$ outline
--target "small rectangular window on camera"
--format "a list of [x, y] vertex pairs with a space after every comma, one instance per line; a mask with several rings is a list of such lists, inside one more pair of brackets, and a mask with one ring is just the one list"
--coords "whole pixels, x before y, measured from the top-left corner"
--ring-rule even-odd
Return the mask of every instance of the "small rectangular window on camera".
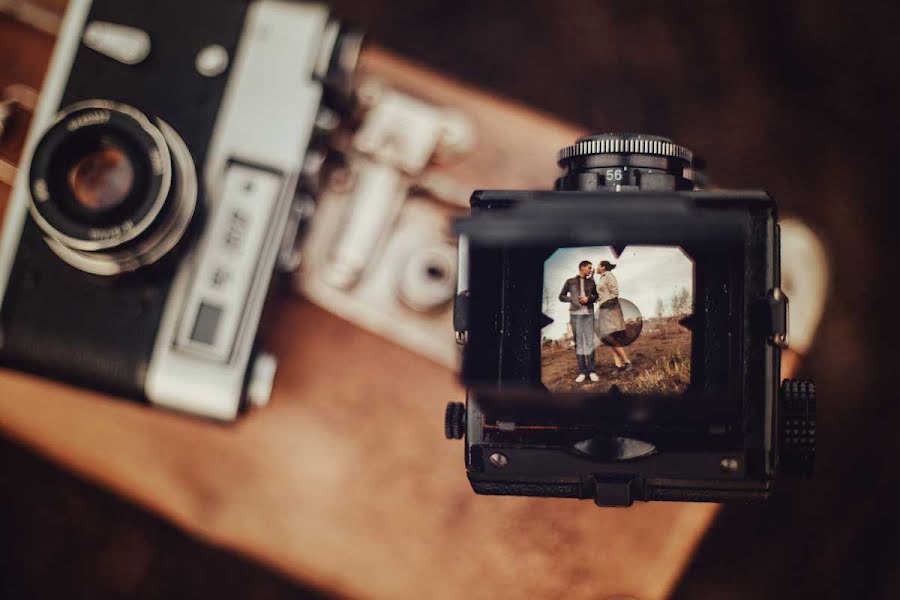
[[191, 339], [198, 342], [209, 345], [213, 345], [218, 323], [222, 313], [222, 308], [203, 302], [200, 306], [192, 330]]

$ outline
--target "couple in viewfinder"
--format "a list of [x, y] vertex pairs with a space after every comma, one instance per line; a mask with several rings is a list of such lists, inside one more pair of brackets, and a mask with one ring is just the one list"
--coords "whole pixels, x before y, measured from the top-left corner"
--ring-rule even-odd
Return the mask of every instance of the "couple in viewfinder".
[[599, 262], [595, 274], [592, 262], [584, 260], [579, 263], [578, 275], [566, 281], [559, 295], [559, 301], [568, 303], [578, 365], [578, 374], [574, 382], [581, 383], [588, 379], [593, 382], [598, 382], [595, 351], [600, 342], [606, 343], [612, 353], [616, 369], [625, 371], [631, 369], [632, 365], [621, 342], [625, 337], [625, 322], [619, 298], [618, 283], [612, 271], [617, 266], [605, 260]]

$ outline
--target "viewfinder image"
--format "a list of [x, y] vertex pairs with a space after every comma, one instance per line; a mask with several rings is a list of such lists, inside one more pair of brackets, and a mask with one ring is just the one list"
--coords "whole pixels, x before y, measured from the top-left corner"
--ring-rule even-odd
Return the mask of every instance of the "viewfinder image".
[[607, 392], [615, 385], [621, 393], [680, 395], [686, 391], [691, 375], [691, 332], [684, 324], [693, 311], [694, 265], [689, 256], [678, 246], [627, 246], [618, 256], [612, 247], [559, 248], [544, 262], [542, 311], [551, 321], [541, 331], [541, 382], [552, 392], [577, 391]]

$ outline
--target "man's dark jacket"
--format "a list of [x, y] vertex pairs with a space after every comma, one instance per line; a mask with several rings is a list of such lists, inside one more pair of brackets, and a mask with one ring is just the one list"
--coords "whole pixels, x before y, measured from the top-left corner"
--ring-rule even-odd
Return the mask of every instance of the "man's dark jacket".
[[[559, 295], [559, 301], [570, 303], [569, 312], [575, 312], [584, 306], [579, 303], [580, 293], [579, 275], [567, 280], [564, 285]], [[584, 294], [588, 299], [588, 304], [586, 306], [593, 314], [594, 304], [598, 299], [598, 295], [595, 280], [591, 277], [584, 280]]]

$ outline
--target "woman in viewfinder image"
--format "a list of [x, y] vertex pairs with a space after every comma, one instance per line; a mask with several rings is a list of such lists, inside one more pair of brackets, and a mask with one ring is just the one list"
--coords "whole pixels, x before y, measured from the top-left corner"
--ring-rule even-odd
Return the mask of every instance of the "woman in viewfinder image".
[[620, 370], [627, 371], [632, 369], [632, 364], [620, 340], [626, 336], [626, 328], [625, 321], [619, 298], [619, 292], [617, 280], [612, 271], [617, 266], [604, 259], [598, 263], [596, 286], [598, 298], [598, 306], [594, 323], [597, 336], [612, 352], [616, 368]]

